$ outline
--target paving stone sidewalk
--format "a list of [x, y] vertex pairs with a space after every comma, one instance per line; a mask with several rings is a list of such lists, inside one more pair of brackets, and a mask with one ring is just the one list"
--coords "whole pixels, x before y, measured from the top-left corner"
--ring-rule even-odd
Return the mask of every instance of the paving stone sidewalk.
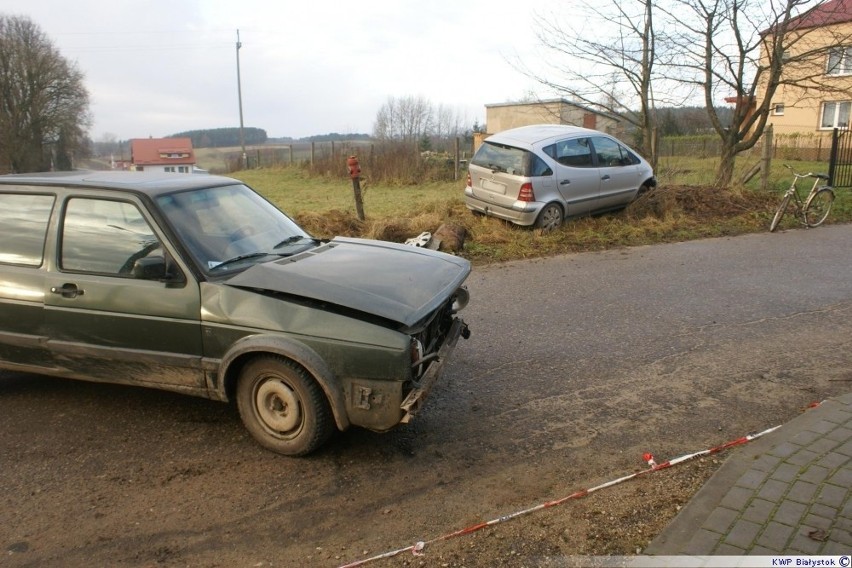
[[721, 467], [670, 524], [642, 553], [648, 555], [846, 555], [852, 553], [852, 501], [849, 496], [852, 485], [852, 393], [827, 400], [819, 406], [805, 412], [777, 430], [735, 450]]

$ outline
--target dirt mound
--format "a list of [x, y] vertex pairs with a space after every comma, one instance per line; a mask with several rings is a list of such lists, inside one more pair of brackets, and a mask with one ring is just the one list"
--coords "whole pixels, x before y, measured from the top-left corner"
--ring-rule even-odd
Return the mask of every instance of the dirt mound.
[[425, 231], [434, 232], [441, 223], [438, 217], [433, 218], [421, 215], [412, 219], [406, 218], [388, 218], [368, 219], [364, 221], [358, 220], [354, 213], [340, 210], [332, 210], [324, 213], [302, 213], [295, 216], [295, 221], [310, 234], [320, 238], [332, 238], [336, 236], [343, 236], [373, 239], [401, 243]]
[[729, 188], [719, 189], [707, 186], [661, 186], [653, 189], [641, 195], [626, 208], [628, 218], [639, 219], [647, 217], [664, 218], [678, 213], [699, 219], [710, 219], [740, 215], [747, 212], [756, 212], [771, 209], [777, 206], [778, 196], [772, 192], [762, 192], [735, 190]]
[[752, 211], [759, 211], [771, 209], [778, 205], [778, 197], [775, 193], [712, 188], [707, 186], [681, 185], [671, 185], [655, 188], [643, 194], [627, 207], [626, 214], [632, 218], [655, 217], [660, 219], [673, 214], [681, 214], [700, 219], [708, 220], [723, 217], [731, 217]]
[[352, 237], [360, 237], [364, 232], [366, 223], [350, 213], [338, 210], [333, 210], [320, 213], [310, 212], [300, 213], [295, 216], [295, 221], [310, 234], [319, 237], [347, 236]]

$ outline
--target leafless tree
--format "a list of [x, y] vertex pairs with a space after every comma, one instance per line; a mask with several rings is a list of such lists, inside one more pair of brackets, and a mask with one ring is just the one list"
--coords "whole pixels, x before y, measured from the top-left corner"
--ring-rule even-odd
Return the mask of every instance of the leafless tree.
[[84, 147], [85, 132], [90, 122], [88, 111], [88, 94], [83, 82], [83, 77], [75, 65], [63, 58], [37, 26], [29, 18], [0, 15], [0, 165], [14, 172], [26, 172], [47, 170], [54, 166], [71, 167], [71, 154]]
[[429, 133], [432, 125], [433, 115], [433, 109], [431, 103], [423, 97], [410, 96], [399, 98], [390, 97], [378, 112], [374, 126], [374, 136], [380, 140], [393, 140], [416, 143], [425, 135]]
[[[837, 87], [825, 81], [825, 61], [832, 48], [848, 44], [852, 38], [847, 34], [837, 34], [828, 41], [814, 41], [816, 33], [825, 33], [824, 29], [807, 24], [807, 9], [824, 8], [843, 4], [829, 0], [674, 0], [666, 12], [671, 25], [680, 31], [676, 40], [679, 54], [677, 67], [669, 66], [668, 70], [686, 84], [700, 87], [711, 123], [722, 143], [722, 152], [716, 174], [715, 185], [722, 188], [732, 182], [736, 155], [755, 146], [763, 134], [776, 92], [783, 85], [793, 86], [805, 96], [825, 96]], [[730, 123], [721, 120], [718, 113], [719, 104], [726, 99], [735, 103], [734, 112]]]
[[439, 104], [435, 109], [434, 115], [432, 135], [439, 140], [446, 140], [454, 138], [462, 134], [466, 127], [466, 122], [463, 115], [453, 108], [444, 104]]
[[535, 71], [529, 62], [524, 62], [524, 72], [568, 101], [617, 118], [633, 126], [637, 134], [637, 144], [641, 151], [653, 165], [657, 159], [656, 136], [657, 124], [655, 95], [651, 85], [665, 80], [655, 73], [655, 66], [662, 54], [658, 53], [654, 0], [583, 0], [576, 3], [572, 1], [570, 22], [563, 22], [560, 16], [536, 16], [537, 38], [547, 54], [543, 59], [545, 70]]
[[472, 127], [467, 123], [465, 115], [452, 107], [444, 104], [435, 105], [422, 97], [409, 96], [400, 98], [389, 97], [377, 113], [372, 135], [378, 140], [408, 143], [419, 150], [428, 149], [446, 151], [452, 147], [452, 143], [457, 137], [467, 135]]
[[92, 143], [95, 155], [103, 157], [109, 157], [113, 159], [120, 159], [122, 156], [122, 147], [117, 135], [111, 132], [108, 132], [101, 134], [99, 138]]

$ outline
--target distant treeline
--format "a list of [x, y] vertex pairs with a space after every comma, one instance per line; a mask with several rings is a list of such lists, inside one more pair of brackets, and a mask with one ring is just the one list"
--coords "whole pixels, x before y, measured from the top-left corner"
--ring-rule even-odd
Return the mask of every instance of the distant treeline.
[[[223, 128], [196, 130], [187, 131], [170, 135], [169, 138], [184, 137], [189, 137], [194, 148], [229, 147], [240, 146], [241, 142], [240, 135], [240, 130], [237, 126], [230, 128]], [[248, 127], [243, 129], [244, 141], [246, 145], [257, 145], [266, 143], [268, 139], [266, 130], [258, 128]]]
[[272, 142], [286, 143], [295, 142], [310, 142], [355, 141], [367, 141], [373, 139], [369, 134], [357, 133], [343, 134], [335, 132], [325, 134], [315, 135], [298, 139], [288, 138], [289, 137], [269, 140]]
[[[658, 136], [663, 137], [715, 134], [705, 109], [701, 107], [664, 107], [657, 109], [658, 127]], [[297, 143], [364, 142], [372, 139], [371, 135], [363, 133], [351, 133], [343, 134], [335, 132], [299, 138], [287, 137], [269, 138], [265, 130], [260, 128], [250, 127], [243, 129], [246, 146], [262, 146], [268, 144], [287, 145]], [[240, 129], [237, 127], [221, 128], [192, 130], [173, 134], [167, 137], [189, 137], [194, 148], [240, 147]], [[118, 141], [114, 138], [96, 142], [90, 141], [91, 154], [97, 156], [111, 156], [122, 159], [129, 156], [129, 141]], [[733, 108], [724, 108], [716, 109], [725, 126], [729, 123]], [[476, 131], [488, 131], [485, 127], [477, 126]], [[463, 144], [468, 141], [466, 136]]]
[[[357, 133], [343, 134], [335, 132], [296, 139], [291, 137], [269, 138], [265, 130], [258, 128], [243, 128], [245, 144], [255, 146], [267, 143], [287, 144], [294, 142], [320, 142], [343, 141], [363, 141], [372, 139], [370, 135]], [[240, 133], [238, 127], [232, 128], [223, 128], [194, 130], [182, 132], [170, 135], [167, 137], [190, 137], [194, 148], [236, 147], [240, 145]]]
[[[657, 114], [660, 136], [680, 136], [713, 133], [713, 127], [705, 107], [667, 107], [657, 109]], [[729, 125], [734, 108], [730, 107], [716, 108], [719, 117], [724, 125]]]

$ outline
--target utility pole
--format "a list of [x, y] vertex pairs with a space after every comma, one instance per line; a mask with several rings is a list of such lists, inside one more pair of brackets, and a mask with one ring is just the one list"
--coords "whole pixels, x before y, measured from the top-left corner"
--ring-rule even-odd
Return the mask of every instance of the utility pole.
[[243, 169], [247, 169], [247, 155], [245, 147], [244, 132], [242, 101], [241, 87], [240, 68], [240, 60], [239, 53], [241, 46], [239, 34], [239, 30], [237, 30], [236, 55], [237, 71], [238, 93], [239, 112], [240, 122], [240, 141], [242, 153], [241, 156]]

